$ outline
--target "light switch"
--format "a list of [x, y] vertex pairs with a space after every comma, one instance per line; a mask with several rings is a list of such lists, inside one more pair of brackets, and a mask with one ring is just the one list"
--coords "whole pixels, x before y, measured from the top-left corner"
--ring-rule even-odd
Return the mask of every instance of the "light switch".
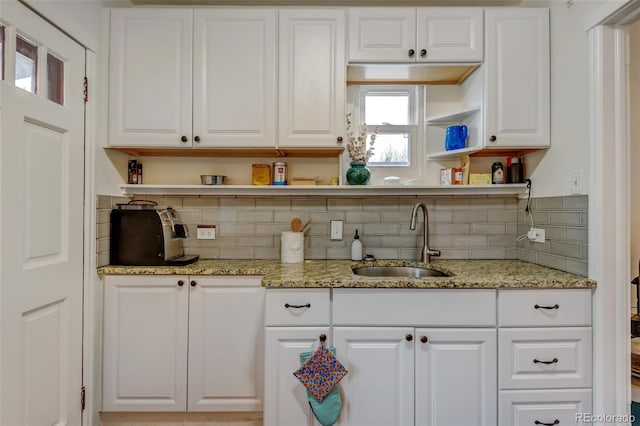
[[343, 238], [343, 221], [337, 220], [333, 220], [331, 221], [330, 222], [330, 240], [342, 240]]

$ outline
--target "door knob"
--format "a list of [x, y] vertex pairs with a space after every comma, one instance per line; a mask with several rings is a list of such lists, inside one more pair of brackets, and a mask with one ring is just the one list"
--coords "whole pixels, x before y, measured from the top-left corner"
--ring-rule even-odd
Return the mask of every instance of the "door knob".
[[406, 341], [411, 342], [413, 339], [413, 335], [409, 334], [408, 333], [405, 337]]
[[420, 340], [423, 343], [427, 343], [428, 341], [428, 337], [426, 336], [422, 336], [421, 335]]

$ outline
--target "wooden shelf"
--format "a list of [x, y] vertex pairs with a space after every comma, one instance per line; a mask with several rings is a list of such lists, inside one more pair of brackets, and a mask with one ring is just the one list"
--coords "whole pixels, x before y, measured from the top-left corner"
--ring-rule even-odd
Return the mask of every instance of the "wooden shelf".
[[480, 64], [414, 64], [406, 63], [398, 64], [392, 63], [382, 64], [349, 64], [347, 68], [347, 85], [361, 85], [365, 84], [369, 85], [376, 84], [380, 85], [391, 84], [415, 84], [438, 85], [460, 85], [472, 74], [479, 68]]
[[481, 106], [472, 107], [449, 113], [436, 115], [425, 118], [428, 125], [436, 124], [436, 125], [440, 124], [457, 123], [468, 117], [472, 114], [480, 110]]
[[208, 196], [321, 196], [342, 197], [387, 195], [392, 196], [412, 195], [429, 196], [474, 195], [518, 195], [523, 194], [526, 188], [526, 184], [484, 185], [417, 186], [411, 185], [356, 186], [344, 185], [337, 186], [323, 185], [257, 186], [249, 185], [136, 185], [125, 184], [120, 186], [124, 195]]
[[337, 157], [344, 151], [344, 147], [318, 148], [194, 148], [190, 147], [180, 148], [144, 147], [108, 147], [107, 149], [117, 150], [133, 156], [174, 157], [240, 157], [244, 158], [253, 157], [267, 158], [272, 157], [327, 158]]
[[474, 147], [469, 147], [461, 149], [437, 152], [427, 154], [428, 159], [455, 159], [460, 156], [467, 155], [474, 157], [500, 157], [521, 156], [547, 148], [530, 148], [526, 149], [520, 148], [500, 148]]

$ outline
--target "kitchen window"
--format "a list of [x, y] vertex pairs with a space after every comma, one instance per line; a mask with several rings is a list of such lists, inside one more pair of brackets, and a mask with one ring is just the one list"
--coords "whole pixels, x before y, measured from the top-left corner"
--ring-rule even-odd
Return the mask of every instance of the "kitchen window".
[[419, 117], [424, 115], [424, 86], [396, 86], [363, 85], [350, 87], [357, 123], [366, 124], [368, 135], [377, 129], [377, 134], [374, 146], [374, 155], [368, 160], [368, 167], [381, 169], [379, 175], [392, 175], [406, 178], [420, 176], [422, 167], [420, 159], [424, 154], [423, 148], [418, 142], [424, 132], [420, 127]]

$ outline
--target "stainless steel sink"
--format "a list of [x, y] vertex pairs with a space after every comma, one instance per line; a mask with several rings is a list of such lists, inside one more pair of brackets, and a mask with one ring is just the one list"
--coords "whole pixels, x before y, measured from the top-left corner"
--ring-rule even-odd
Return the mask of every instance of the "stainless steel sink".
[[366, 266], [364, 267], [354, 268], [353, 273], [357, 275], [376, 277], [413, 277], [417, 278], [424, 277], [447, 277], [451, 275], [437, 270], [419, 267], [403, 266]]

